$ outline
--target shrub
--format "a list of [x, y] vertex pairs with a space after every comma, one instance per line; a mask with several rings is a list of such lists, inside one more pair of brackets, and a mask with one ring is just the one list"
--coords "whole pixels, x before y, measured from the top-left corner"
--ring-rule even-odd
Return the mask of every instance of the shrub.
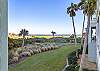
[[35, 49], [33, 50], [34, 54], [40, 53], [39, 52], [39, 50], [37, 49]]
[[49, 49], [47, 50], [51, 50], [51, 47], [50, 46], [46, 47]]
[[22, 46], [22, 39], [13, 39], [8, 37], [8, 48], [11, 49], [17, 48]]
[[77, 43], [81, 43], [81, 37], [79, 37], [76, 39]]
[[18, 62], [19, 57], [18, 59], [18, 57], [13, 57], [12, 61], [14, 62]]
[[79, 50], [75, 50], [77, 51], [74, 51], [68, 55], [68, 62], [69, 66], [67, 67], [65, 71], [79, 71], [79, 65], [77, 63], [77, 59], [78, 59], [76, 55], [76, 52]]
[[43, 52], [45, 52], [46, 51], [44, 47], [42, 47], [41, 50]]
[[29, 52], [24, 52], [20, 53], [20, 55], [21, 59], [23, 57], [31, 56], [31, 53]]
[[40, 48], [38, 50], [40, 54], [42, 52]]
[[68, 62], [69, 66], [71, 64], [77, 64], [77, 57], [75, 56], [69, 56], [68, 58]]
[[65, 70], [66, 71], [79, 71], [79, 66], [77, 65], [72, 65], [68, 66]]
[[29, 49], [28, 50], [31, 54], [32, 56], [34, 54], [33, 50]]

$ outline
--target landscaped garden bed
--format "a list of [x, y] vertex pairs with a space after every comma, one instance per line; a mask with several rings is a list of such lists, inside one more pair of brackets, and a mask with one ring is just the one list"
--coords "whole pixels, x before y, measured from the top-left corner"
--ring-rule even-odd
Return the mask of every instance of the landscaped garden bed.
[[15, 65], [17, 66], [12, 67], [14, 66], [9, 66], [9, 71], [58, 71], [62, 70], [64, 66], [66, 63], [66, 58], [68, 54], [77, 49], [81, 46], [79, 45], [76, 46], [78, 47], [74, 47], [74, 45], [67, 45], [65, 46], [64, 46], [58, 49], [45, 52], [38, 54], [36, 54], [32, 56], [27, 58], [23, 61], [17, 64]]

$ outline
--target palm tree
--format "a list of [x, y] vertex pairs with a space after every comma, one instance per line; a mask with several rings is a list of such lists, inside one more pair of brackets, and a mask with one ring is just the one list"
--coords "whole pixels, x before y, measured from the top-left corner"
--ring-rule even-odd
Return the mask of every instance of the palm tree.
[[[84, 56], [86, 51], [86, 53], [88, 53], [87, 49], [88, 51], [88, 37], [90, 24], [90, 17], [91, 19], [93, 14], [94, 14], [96, 7], [96, 0], [81, 0], [81, 1], [78, 5], [79, 8], [80, 6], [83, 11], [85, 16], [85, 14], [86, 14], [88, 18], [87, 25], [87, 34], [86, 32], [87, 35], [85, 41], [86, 46], [87, 44], [87, 48], [85, 45], [82, 53], [81, 63], [80, 61], [80, 67], [79, 71], [82, 71], [82, 68], [83, 60], [85, 56]], [[82, 32], [83, 34], [83, 30], [82, 28]], [[83, 38], [83, 35], [82, 36]]]
[[22, 47], [24, 46], [25, 38], [26, 35], [28, 35], [28, 30], [24, 29], [22, 29], [19, 34], [19, 36], [23, 36], [23, 40]]
[[71, 36], [70, 34], [69, 40], [70, 38], [70, 43], [73, 43], [74, 41], [73, 42], [74, 38], [74, 34], [72, 34]]
[[83, 34], [84, 30], [85, 18], [85, 14], [83, 12], [84, 16], [82, 27], [82, 35], [81, 46], [83, 46]]
[[78, 7], [80, 8], [77, 9], [83, 10], [83, 17], [84, 15], [83, 19], [82, 28], [82, 32], [81, 45], [81, 49], [83, 49], [83, 37], [84, 27], [85, 21], [86, 9], [84, 9], [84, 4], [85, 6], [84, 1], [85, 0], [81, 1], [82, 2], [78, 3]]
[[53, 31], [51, 32], [54, 39], [54, 35], [57, 33]]
[[71, 3], [71, 6], [67, 8], [67, 12], [70, 16], [72, 18], [72, 22], [74, 31], [74, 33], [75, 45], [77, 43], [76, 40], [76, 34], [74, 21], [74, 16], [77, 14], [74, 12], [78, 10], [77, 7], [78, 9], [77, 4], [75, 4]]
[[[78, 5], [78, 7], [80, 7], [82, 11], [83, 9], [83, 13], [85, 16], [86, 14], [88, 18], [87, 25], [87, 40], [88, 42], [88, 37], [90, 24], [90, 19], [91, 19], [93, 14], [95, 13], [96, 5], [96, 0], [81, 0], [81, 1]], [[83, 29], [82, 32], [83, 34]], [[83, 38], [83, 35], [82, 36]], [[88, 45], [87, 44], [87, 46], [88, 46]]]
[[79, 8], [80, 6], [83, 11], [84, 11], [88, 18], [88, 22], [86, 23], [88, 23], [87, 26], [88, 31], [87, 34], [89, 32], [90, 20], [92, 16], [95, 12], [96, 8], [96, 0], [80, 0], [82, 1], [78, 4]]

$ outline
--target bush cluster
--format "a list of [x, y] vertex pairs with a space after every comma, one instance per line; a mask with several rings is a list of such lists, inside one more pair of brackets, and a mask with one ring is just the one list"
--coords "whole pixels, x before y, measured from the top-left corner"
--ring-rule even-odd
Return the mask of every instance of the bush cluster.
[[77, 64], [77, 60], [76, 51], [73, 51], [70, 55], [69, 53], [68, 59], [68, 63], [69, 65], [73, 65]]
[[[70, 42], [70, 38], [69, 37], [67, 38], [60, 37], [57, 37], [53, 38], [48, 38], [50, 39], [44, 38], [26, 38], [25, 41], [25, 45], [30, 44], [34, 44], [35, 42], [38, 43], [45, 43], [46, 42], [51, 43], [55, 42], [56, 43], [69, 43]], [[22, 43], [23, 39], [22, 38], [18, 39], [13, 39], [8, 37], [8, 45], [9, 49], [20, 47], [22, 46]], [[77, 38], [77, 43], [80, 43], [81, 42], [81, 38]]]
[[67, 67], [65, 71], [79, 71], [79, 65], [77, 64], [78, 54], [76, 57], [76, 52], [79, 53], [79, 50], [78, 52], [79, 48], [78, 50], [74, 51], [68, 55], [68, 62], [69, 66]]
[[19, 47], [21, 47], [22, 43], [22, 39], [13, 39], [8, 37], [8, 47], [9, 49], [13, 49]]
[[29, 45], [22, 47], [11, 49], [9, 51], [8, 55], [9, 59], [8, 57], [8, 62], [9, 64], [13, 64], [19, 61], [24, 58], [29, 57], [35, 54], [38, 54], [39, 53], [48, 51], [60, 48], [62, 45], [53, 43], [42, 44], [40, 43], [36, 43], [33, 45]]

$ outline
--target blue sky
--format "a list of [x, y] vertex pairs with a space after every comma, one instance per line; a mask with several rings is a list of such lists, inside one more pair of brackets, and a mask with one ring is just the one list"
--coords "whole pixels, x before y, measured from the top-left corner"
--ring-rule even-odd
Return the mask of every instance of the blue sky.
[[[9, 0], [8, 13], [8, 32], [11, 33], [19, 33], [20, 30], [24, 28], [28, 30], [30, 34], [52, 34], [50, 33], [53, 29], [57, 34], [69, 34], [73, 33], [73, 30], [72, 23], [71, 19], [67, 13], [66, 15], [66, 8], [71, 5], [69, 4], [72, 2], [77, 3], [81, 0]], [[81, 11], [77, 12], [76, 11], [77, 15], [74, 17], [75, 19], [76, 33], [79, 34], [81, 34], [81, 30], [82, 26], [83, 16]]]

